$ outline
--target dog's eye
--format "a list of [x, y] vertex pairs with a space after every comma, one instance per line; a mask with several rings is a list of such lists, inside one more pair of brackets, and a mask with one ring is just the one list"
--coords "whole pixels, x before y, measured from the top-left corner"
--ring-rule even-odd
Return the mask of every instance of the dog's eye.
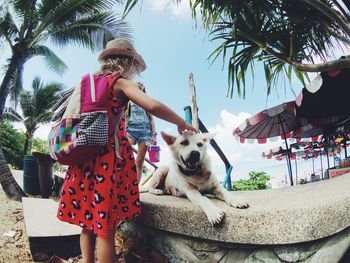
[[198, 143], [197, 145], [198, 147], [202, 147], [203, 145], [203, 143]]
[[189, 145], [189, 141], [187, 140], [183, 140], [185, 141], [180, 142], [180, 144], [185, 146]]

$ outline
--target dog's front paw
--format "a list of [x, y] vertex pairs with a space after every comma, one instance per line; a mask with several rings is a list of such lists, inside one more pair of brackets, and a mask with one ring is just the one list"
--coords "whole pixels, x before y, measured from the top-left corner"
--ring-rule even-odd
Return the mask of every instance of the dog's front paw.
[[224, 217], [225, 213], [224, 212], [221, 208], [214, 206], [211, 209], [206, 212], [207, 217], [212, 226], [220, 223]]
[[238, 208], [245, 209], [243, 208], [248, 208], [249, 206], [248, 200], [246, 198], [238, 196], [233, 196], [228, 200], [228, 204], [233, 207]]
[[159, 189], [149, 189], [149, 193], [151, 193], [155, 195], [163, 195], [164, 194], [163, 190]]

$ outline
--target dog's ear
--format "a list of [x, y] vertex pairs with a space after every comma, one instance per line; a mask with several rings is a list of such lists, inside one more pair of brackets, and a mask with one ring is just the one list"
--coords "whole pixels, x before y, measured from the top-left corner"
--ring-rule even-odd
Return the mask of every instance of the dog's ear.
[[202, 139], [206, 142], [215, 137], [216, 135], [216, 133], [202, 133], [201, 135]]
[[175, 142], [176, 138], [177, 137], [164, 133], [166, 132], [161, 132], [161, 135], [164, 140], [167, 144], [167, 145], [171, 145]]

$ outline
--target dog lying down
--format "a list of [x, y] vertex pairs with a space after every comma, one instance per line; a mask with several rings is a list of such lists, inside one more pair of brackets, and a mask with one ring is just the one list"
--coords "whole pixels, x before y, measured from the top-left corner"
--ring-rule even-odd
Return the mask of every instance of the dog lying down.
[[219, 182], [211, 170], [210, 161], [209, 157], [206, 151], [208, 141], [213, 138], [216, 134], [209, 133], [195, 134], [186, 132], [176, 137], [165, 133], [161, 132], [162, 137], [170, 148], [174, 161], [168, 166], [162, 166], [157, 169], [150, 181], [148, 192], [158, 195], [169, 194], [180, 197], [185, 196], [193, 203], [201, 208], [205, 213], [209, 221], [212, 225], [220, 223], [224, 216], [224, 211], [202, 194], [212, 194], [218, 199], [222, 200], [231, 206], [238, 208], [246, 208], [249, 206], [247, 201], [241, 197], [234, 195], [221, 186]]

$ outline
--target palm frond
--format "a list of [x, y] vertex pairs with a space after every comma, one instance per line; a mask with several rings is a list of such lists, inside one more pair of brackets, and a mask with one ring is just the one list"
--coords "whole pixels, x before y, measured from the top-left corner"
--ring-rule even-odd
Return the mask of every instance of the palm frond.
[[32, 96], [30, 92], [25, 90], [23, 90], [20, 95], [20, 100], [19, 98], [21, 108], [23, 112], [23, 115], [26, 119], [28, 116], [32, 116], [34, 113], [33, 105], [32, 100]]
[[[91, 28], [80, 34], [71, 34], [75, 36], [70, 42], [75, 43], [82, 44], [89, 47], [93, 50], [99, 47], [101, 48], [106, 42], [112, 38], [119, 37], [129, 38], [131, 36], [130, 32], [125, 23], [123, 23], [117, 20], [110, 10], [114, 4], [121, 1], [115, 0], [109, 0], [105, 1], [99, 0], [68, 0], [57, 3], [56, 7], [42, 17], [42, 22], [36, 31], [30, 44], [32, 45], [48, 37], [55, 32], [63, 32], [65, 27], [75, 28], [81, 24], [86, 26], [91, 23], [92, 24]], [[103, 40], [104, 42], [98, 42], [97, 45], [87, 40], [86, 36], [94, 37], [94, 39]], [[64, 44], [68, 42], [58, 35], [56, 35], [56, 43], [65, 45]], [[100, 28], [97, 30], [97, 26]]]
[[93, 50], [101, 50], [106, 44], [110, 40], [117, 37], [121, 37], [131, 39], [131, 30], [127, 23], [120, 20], [117, 20], [113, 14], [109, 12], [102, 12], [90, 15], [89, 17], [82, 18], [65, 24], [65, 26], [59, 27], [53, 27], [42, 37], [49, 37], [52, 42], [59, 46], [64, 46], [71, 43], [87, 47]]
[[36, 76], [36, 78], [35, 76], [32, 82], [32, 87], [34, 95], [43, 87], [43, 84], [40, 78], [41, 77]]
[[13, 83], [10, 90], [10, 96], [11, 100], [15, 103], [15, 108], [17, 108], [17, 106], [20, 94], [23, 88], [23, 65], [19, 65], [16, 70]]
[[15, 37], [19, 32], [19, 31], [13, 19], [11, 14], [8, 11], [0, 21], [0, 38], [3, 37], [4, 37], [11, 46], [13, 46], [13, 40]]
[[38, 115], [36, 120], [37, 122], [37, 127], [39, 127], [39, 124], [46, 124], [50, 123], [53, 113], [54, 112], [43, 112], [42, 114]]
[[14, 9], [17, 15], [21, 16], [19, 17], [25, 17], [27, 14], [28, 16], [28, 10], [30, 10], [34, 8], [36, 1], [37, 0], [12, 0], [12, 6]]
[[[307, 73], [292, 69], [286, 64], [292, 61], [298, 63], [309, 62], [313, 63], [313, 58], [319, 58], [325, 62], [330, 56], [334, 50], [341, 48], [340, 42], [345, 43], [344, 38], [346, 34], [341, 24], [332, 15], [321, 11], [314, 7], [309, 0], [253, 0], [247, 1], [243, 0], [229, 1], [207, 0], [190, 0], [193, 17], [200, 10], [204, 28], [209, 32], [210, 40], [215, 41], [221, 40], [220, 44], [210, 55], [208, 59], [213, 63], [219, 56], [223, 56], [223, 62], [228, 55], [228, 72], [229, 86], [227, 94], [231, 99], [236, 91], [239, 96], [244, 98], [247, 72], [251, 74], [254, 79], [254, 70], [248, 71], [249, 68], [253, 69], [254, 62], [261, 61], [265, 75], [268, 96], [274, 87], [285, 87], [295, 75], [303, 84], [309, 79]], [[326, 10], [330, 10], [335, 14], [340, 14], [336, 9], [332, 9], [334, 0], [321, 0]], [[129, 0], [129, 6], [136, 0]]]
[[38, 13], [40, 20], [44, 18], [49, 12], [53, 12], [53, 10], [54, 10], [66, 0], [41, 0], [39, 4], [38, 2]]
[[17, 112], [17, 111], [10, 107], [7, 107], [2, 116], [3, 119], [13, 122], [23, 122], [24, 120], [22, 116], [18, 113]]
[[[138, 2], [138, 0], [127, 0], [125, 6], [123, 13], [123, 19], [127, 16], [129, 12], [133, 9]], [[190, 3], [191, 5], [191, 0]], [[142, 1], [143, 3], [143, 0]]]
[[37, 45], [35, 48], [35, 54], [38, 55], [43, 56], [44, 59], [48, 68], [58, 73], [59, 74], [61, 74], [66, 71], [67, 67], [65, 63], [49, 48], [47, 46], [41, 45]]
[[59, 98], [59, 92], [63, 90], [63, 84], [54, 82], [41, 86], [41, 88], [36, 91], [33, 96], [33, 107], [35, 110], [34, 115], [38, 116], [46, 112], [50, 111], [52, 107], [56, 102]]

